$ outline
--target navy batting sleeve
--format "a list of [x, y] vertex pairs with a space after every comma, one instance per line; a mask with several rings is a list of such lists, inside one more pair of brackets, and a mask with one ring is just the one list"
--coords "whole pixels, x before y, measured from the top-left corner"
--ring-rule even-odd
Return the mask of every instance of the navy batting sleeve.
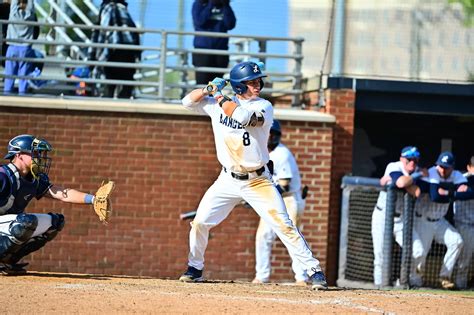
[[[452, 200], [450, 199], [453, 195], [453, 194], [455, 187], [452, 183], [443, 183], [439, 184], [435, 183], [431, 183], [430, 186], [430, 197], [431, 201], [441, 203], [448, 203]], [[440, 195], [438, 189], [442, 188], [449, 191], [449, 192], [448, 196]]]
[[52, 185], [49, 181], [49, 179], [47, 175], [45, 174], [40, 174], [38, 181], [37, 191], [35, 196], [38, 200], [42, 198], [47, 192]]
[[392, 172], [388, 175], [391, 177], [392, 181], [392, 183], [396, 183], [397, 179], [404, 175], [403, 174], [403, 173], [399, 171], [395, 171], [393, 172]]
[[457, 192], [459, 191], [454, 192], [454, 199], [457, 200], [469, 200], [474, 199], [474, 189], [471, 187], [470, 186], [466, 192]]
[[414, 180], [413, 184], [414, 184], [420, 188], [422, 194], [423, 193], [429, 193], [430, 191], [430, 183], [424, 180], [421, 179], [423, 178], [419, 178], [415, 180]]

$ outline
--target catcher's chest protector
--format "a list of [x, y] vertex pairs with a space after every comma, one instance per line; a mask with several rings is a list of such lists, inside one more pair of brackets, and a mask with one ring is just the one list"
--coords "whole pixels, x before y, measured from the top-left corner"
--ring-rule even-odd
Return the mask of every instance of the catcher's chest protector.
[[16, 169], [11, 163], [7, 165], [2, 165], [0, 168], [0, 172], [6, 174], [10, 182], [10, 192], [8, 197], [0, 200], [0, 215], [5, 214], [16, 214], [23, 213], [25, 209], [29, 203], [37, 194], [38, 182], [35, 180], [32, 182], [27, 181], [20, 177], [19, 173]]

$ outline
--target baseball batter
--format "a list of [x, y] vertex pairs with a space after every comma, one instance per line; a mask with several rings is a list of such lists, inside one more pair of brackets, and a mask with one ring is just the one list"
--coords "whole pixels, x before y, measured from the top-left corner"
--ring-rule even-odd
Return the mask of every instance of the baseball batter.
[[474, 156], [472, 156], [467, 166], [467, 171], [464, 175], [468, 182], [468, 186], [470, 187], [470, 195], [468, 200], [456, 200], [454, 203], [454, 220], [456, 228], [463, 238], [464, 244], [463, 248], [457, 262], [457, 270], [455, 280], [455, 284], [458, 289], [466, 289], [468, 284], [468, 275], [474, 251]]
[[440, 283], [443, 288], [450, 289], [454, 287], [454, 283], [450, 280], [457, 259], [463, 246], [463, 241], [460, 234], [456, 230], [444, 217], [447, 213], [451, 199], [461, 198], [468, 188], [466, 184], [467, 180], [460, 172], [454, 169], [454, 155], [450, 152], [444, 152], [439, 155], [435, 166], [431, 167], [428, 171], [428, 176], [422, 178], [419, 184], [422, 193], [415, 203], [415, 215], [414, 228], [420, 238], [413, 241], [413, 256], [414, 260], [412, 264], [413, 268], [410, 277], [414, 285], [418, 286], [422, 286], [422, 276], [427, 256], [432, 244], [433, 239], [438, 243], [446, 245], [447, 249], [440, 272]]
[[71, 203], [88, 204], [94, 204], [94, 195], [87, 194], [73, 189], [65, 188], [50, 183], [48, 174], [52, 159], [47, 155], [52, 151], [52, 147], [46, 140], [30, 135], [19, 135], [10, 140], [8, 146], [8, 152], [5, 157], [10, 163], [0, 166], [0, 273], [4, 275], [16, 275], [26, 273], [25, 267], [28, 263], [20, 263], [21, 259], [30, 253], [38, 250], [54, 239], [64, 226], [65, 220], [63, 215], [59, 213], [37, 214], [26, 213], [25, 209], [33, 198], [40, 199], [44, 197], [52, 198]]
[[[394, 218], [394, 229], [393, 233], [396, 241], [401, 247], [403, 244], [403, 223], [404, 195], [407, 192], [415, 196], [419, 193], [419, 188], [414, 184], [426, 171], [418, 168], [418, 162], [420, 157], [420, 153], [416, 147], [408, 146], [402, 149], [399, 161], [388, 163], [384, 174], [379, 183], [384, 186], [391, 182], [395, 183], [397, 190], [397, 194]], [[381, 191], [372, 215], [372, 234], [374, 258], [374, 267], [373, 271], [374, 283], [377, 286], [382, 286], [383, 250], [384, 237], [385, 229], [386, 205], [386, 191]], [[413, 232], [413, 239], [418, 238], [417, 232]]]
[[[278, 120], [274, 120], [270, 130], [270, 135], [267, 146], [270, 152], [270, 158], [274, 165], [273, 180], [278, 189], [281, 193], [290, 218], [295, 225], [299, 227], [300, 218], [304, 210], [305, 202], [302, 197], [300, 173], [295, 158], [289, 149], [283, 144], [280, 141], [282, 135], [281, 126]], [[271, 255], [272, 245], [276, 237], [276, 235], [268, 224], [261, 218], [259, 224], [256, 234], [256, 276], [252, 283], [265, 283], [269, 282], [271, 271]], [[298, 263], [298, 261], [292, 261], [292, 267], [297, 285], [305, 285], [308, 278], [305, 271]]]
[[230, 83], [236, 95], [231, 98], [222, 95], [220, 91], [225, 85], [225, 79], [215, 78], [207, 88], [194, 90], [183, 98], [182, 103], [187, 109], [210, 116], [213, 130], [218, 161], [222, 166], [222, 170], [217, 179], [204, 195], [198, 207], [195, 219], [191, 224], [191, 229], [189, 238], [190, 246], [187, 271], [179, 278], [182, 282], [203, 282], [204, 255], [208, 242], [209, 230], [223, 221], [237, 204], [245, 200], [276, 233], [288, 250], [293, 260], [297, 260], [303, 267], [311, 278], [313, 289], [327, 289], [327, 283], [318, 260], [314, 258], [305, 240], [289, 217], [282, 198], [273, 182], [268, 168], [269, 154], [267, 147], [269, 131], [273, 121], [273, 108], [270, 102], [259, 97], [260, 92], [263, 87], [263, 74], [259, 66], [253, 62], [243, 62], [234, 66], [230, 73]]

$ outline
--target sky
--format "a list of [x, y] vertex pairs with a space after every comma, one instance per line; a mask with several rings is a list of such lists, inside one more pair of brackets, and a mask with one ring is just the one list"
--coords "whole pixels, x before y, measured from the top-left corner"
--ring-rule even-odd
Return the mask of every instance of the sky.
[[[237, 19], [237, 25], [229, 34], [273, 36], [284, 37], [288, 36], [288, 0], [231, 0], [231, 4]], [[180, 22], [179, 13], [179, 5], [180, 1], [184, 4], [182, 20], [184, 27], [184, 31], [193, 31], [191, 12], [193, 0], [134, 0], [129, 0], [129, 11], [136, 22], [142, 23], [141, 27], [171, 30], [178, 30]], [[287, 44], [280, 42], [270, 42], [269, 47], [273, 53], [287, 53]], [[267, 65], [267, 69], [283, 67], [287, 65], [284, 60], [278, 59], [269, 59]], [[153, 45], [157, 41], [151, 36], [145, 36], [143, 40], [143, 45]], [[186, 36], [184, 43], [185, 48], [192, 48], [192, 36]], [[176, 39], [170, 39], [170, 45], [177, 45]], [[100, 4], [101, 0], [95, 0], [94, 3]], [[140, 18], [144, 16], [143, 22]]]

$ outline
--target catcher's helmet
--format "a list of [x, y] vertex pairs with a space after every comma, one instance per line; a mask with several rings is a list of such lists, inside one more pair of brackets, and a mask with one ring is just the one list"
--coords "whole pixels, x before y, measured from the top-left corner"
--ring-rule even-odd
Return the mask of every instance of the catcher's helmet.
[[274, 119], [270, 130], [270, 133], [267, 146], [270, 150], [272, 150], [277, 147], [280, 142], [282, 134], [280, 122], [278, 120]]
[[37, 138], [33, 135], [23, 134], [25, 135], [20, 135], [13, 138], [9, 141], [7, 149], [8, 151], [4, 158], [11, 161], [16, 154], [21, 153], [29, 154], [32, 158], [31, 171], [32, 175], [36, 178], [40, 174], [48, 174], [51, 163], [51, 159], [47, 156], [48, 152], [52, 151], [52, 147], [46, 140]]
[[244, 94], [247, 90], [247, 86], [243, 82], [252, 80], [260, 78], [260, 89], [262, 89], [264, 85], [262, 78], [267, 76], [262, 73], [262, 72], [258, 64], [250, 61], [245, 61], [247, 62], [242, 62], [235, 65], [232, 69], [230, 73], [230, 81], [233, 91], [238, 94]]

